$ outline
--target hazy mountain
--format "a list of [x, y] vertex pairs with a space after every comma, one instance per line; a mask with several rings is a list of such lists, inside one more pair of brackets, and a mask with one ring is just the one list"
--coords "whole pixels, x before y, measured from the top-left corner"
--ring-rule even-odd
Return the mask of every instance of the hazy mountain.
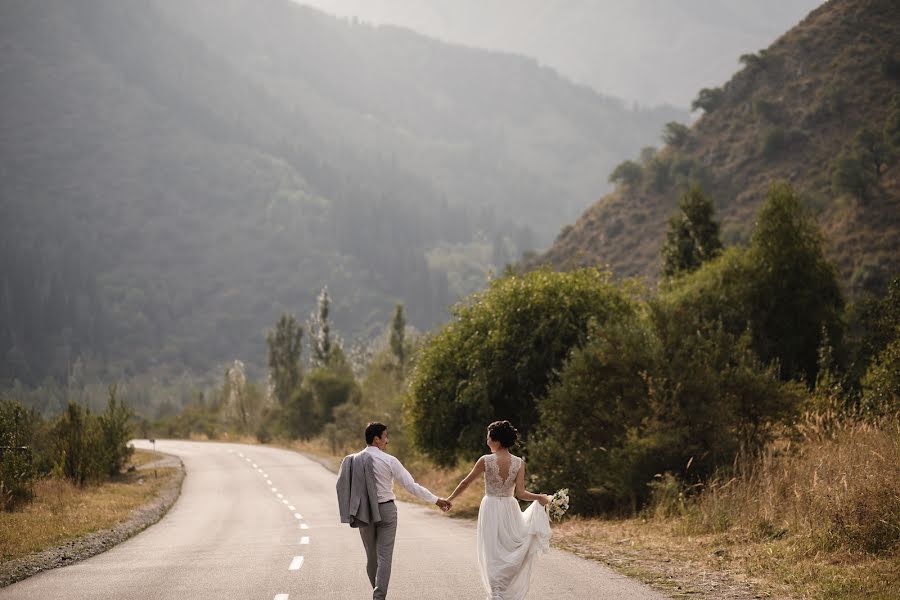
[[[744, 241], [772, 180], [788, 179], [805, 197], [824, 231], [828, 255], [837, 264], [845, 285], [851, 289], [878, 288], [890, 274], [900, 271], [900, 49], [900, 4], [892, 0], [845, 0], [822, 5], [765, 51], [743, 57], [744, 67], [722, 88], [703, 93], [707, 111], [677, 144], [633, 158], [634, 181], [599, 199], [573, 226], [567, 227], [541, 260], [560, 268], [589, 264], [608, 264], [618, 275], [657, 278], [660, 266], [659, 252], [669, 216], [675, 211], [679, 190], [691, 181], [699, 181], [715, 202], [727, 244]], [[834, 184], [842, 162], [851, 186]], [[853, 190], [862, 181], [870, 186], [864, 195]]]
[[667, 103], [687, 108], [697, 89], [722, 84], [734, 70], [739, 55], [764, 48], [819, 4], [822, 0], [678, 0], [643, 0], [626, 2], [607, 0], [297, 0], [340, 16], [355, 16], [370, 22], [398, 24], [448, 41], [479, 47], [514, 52], [534, 57], [574, 80], [585, 83], [597, 90], [646, 105]]
[[658, 136], [663, 123], [686, 115], [673, 111], [634, 111], [616, 100], [572, 84], [530, 59], [452, 46], [401, 29], [352, 24], [285, 0], [151, 0], [139, 3], [114, 0], [11, 0], [0, 5], [0, 291], [0, 378], [35, 381], [49, 374], [63, 376], [80, 355], [91, 365], [113, 364], [112, 373], [202, 371], [237, 357], [257, 367], [265, 360], [264, 334], [285, 309], [306, 317], [321, 287], [330, 286], [336, 329], [348, 339], [371, 334], [387, 323], [395, 302], [403, 302], [412, 325], [425, 329], [444, 317], [448, 304], [484, 281], [486, 271], [517, 259], [522, 251], [545, 244], [587, 205], [614, 164]]

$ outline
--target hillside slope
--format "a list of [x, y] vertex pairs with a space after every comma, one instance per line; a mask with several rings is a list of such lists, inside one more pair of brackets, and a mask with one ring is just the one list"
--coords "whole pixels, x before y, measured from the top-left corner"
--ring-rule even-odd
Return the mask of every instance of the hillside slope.
[[707, 110], [682, 139], [657, 152], [642, 151], [634, 177], [594, 204], [574, 225], [565, 228], [549, 251], [538, 260], [561, 269], [590, 264], [607, 264], [618, 276], [641, 276], [655, 281], [660, 271], [659, 253], [668, 219], [676, 207], [679, 192], [689, 181], [698, 181], [715, 201], [726, 244], [745, 241], [755, 213], [773, 179], [787, 179], [801, 191], [825, 232], [828, 255], [837, 265], [845, 285], [853, 290], [880, 285], [887, 274], [900, 271], [900, 165], [881, 165], [879, 186], [864, 200], [834, 187], [832, 181], [840, 154], [854, 147], [856, 135], [866, 127], [877, 133], [896, 126], [900, 99], [900, 4], [891, 0], [833, 0], [819, 8], [763, 52], [741, 58], [745, 66], [723, 88], [700, 93]]

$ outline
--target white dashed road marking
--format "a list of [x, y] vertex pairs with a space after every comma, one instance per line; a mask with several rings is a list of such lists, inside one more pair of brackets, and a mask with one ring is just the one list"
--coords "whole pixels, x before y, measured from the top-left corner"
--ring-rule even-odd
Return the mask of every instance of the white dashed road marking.
[[274, 598], [274, 600], [288, 600], [289, 596], [289, 594], [277, 594]]
[[309, 525], [305, 523], [301, 523], [300, 525], [300, 529], [304, 530], [308, 530], [309, 529]]
[[290, 565], [288, 570], [299, 570], [302, 565], [304, 560], [304, 556], [295, 556]]
[[310, 540], [311, 539], [307, 536], [305, 536], [301, 538], [300, 544], [303, 545], [308, 545]]
[[297, 520], [302, 520], [303, 518], [301, 514], [299, 513], [294, 513], [295, 518], [299, 519]]

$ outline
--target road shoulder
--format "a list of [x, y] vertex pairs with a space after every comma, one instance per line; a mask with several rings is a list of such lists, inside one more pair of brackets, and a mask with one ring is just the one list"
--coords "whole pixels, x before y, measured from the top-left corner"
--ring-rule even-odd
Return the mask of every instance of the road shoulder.
[[168, 511], [180, 495], [185, 473], [183, 462], [177, 456], [167, 455], [162, 460], [144, 465], [138, 469], [149, 474], [156, 468], [175, 468], [175, 474], [160, 490], [154, 498], [134, 511], [128, 519], [111, 528], [103, 529], [69, 541], [60, 545], [4, 562], [0, 566], [0, 587], [4, 587], [32, 576], [43, 571], [70, 565], [103, 552], [127, 540], [160, 520]]

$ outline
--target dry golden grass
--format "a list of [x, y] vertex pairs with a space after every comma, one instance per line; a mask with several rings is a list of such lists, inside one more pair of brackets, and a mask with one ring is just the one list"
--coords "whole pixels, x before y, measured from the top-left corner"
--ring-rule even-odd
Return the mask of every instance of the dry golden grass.
[[[10, 560], [62, 544], [93, 532], [109, 528], [127, 520], [134, 510], [149, 502], [178, 471], [174, 468], [160, 468], [148, 473], [134, 472], [124, 474], [115, 480], [99, 485], [79, 488], [64, 480], [49, 479], [36, 482], [34, 501], [13, 512], [0, 513], [0, 560]], [[136, 463], [144, 464], [155, 461], [161, 455], [137, 450], [133, 458]]]
[[686, 580], [699, 574], [728, 572], [732, 581], [747, 584], [768, 597], [815, 599], [883, 599], [900, 597], [900, 426], [895, 418], [878, 425], [840, 421], [830, 415], [808, 416], [801, 426], [801, 440], [773, 445], [759, 460], [740, 469], [737, 476], [710, 486], [695, 498], [674, 506], [657, 506], [648, 510], [646, 518], [620, 520], [574, 519], [554, 528], [554, 543], [560, 547], [608, 563], [626, 573], [659, 583], [664, 576], [678, 581], [672, 561], [692, 567], [683, 575]]

